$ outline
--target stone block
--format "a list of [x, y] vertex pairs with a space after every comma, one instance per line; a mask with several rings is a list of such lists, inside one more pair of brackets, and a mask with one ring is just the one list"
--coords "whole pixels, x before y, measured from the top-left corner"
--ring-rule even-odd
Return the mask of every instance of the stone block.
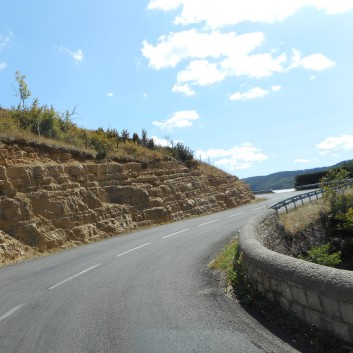
[[293, 299], [293, 297], [292, 293], [291, 288], [287, 283], [283, 282], [281, 284], [281, 290], [282, 296], [290, 301], [294, 300]]
[[305, 306], [307, 306], [307, 301], [306, 297], [305, 292], [303, 289], [295, 287], [292, 287], [292, 291], [293, 299], [294, 300]]
[[308, 289], [307, 291], [306, 289], [306, 295], [308, 306], [313, 309], [321, 311], [322, 309], [322, 307], [318, 293], [312, 290]]
[[305, 320], [305, 318], [304, 307], [302, 305], [295, 303], [293, 305], [293, 302], [290, 306], [290, 310], [298, 317], [301, 319]]
[[306, 321], [317, 326], [320, 326], [322, 314], [319, 312], [308, 308], [304, 308], [304, 312]]
[[270, 278], [264, 271], [262, 274], [262, 283], [266, 291], [269, 291], [271, 287], [271, 283]]
[[0, 180], [7, 180], [6, 168], [4, 166], [0, 166]]
[[289, 301], [285, 298], [281, 296], [279, 299], [280, 306], [285, 310], [289, 311], [290, 310], [290, 306]]
[[335, 335], [341, 338], [346, 341], [351, 341], [352, 343], [352, 329], [350, 325], [332, 321], [331, 324], [332, 331], [333, 331]]
[[271, 278], [271, 290], [277, 292], [279, 292], [281, 287], [281, 283], [273, 278]]
[[334, 317], [340, 317], [340, 311], [339, 304], [337, 301], [323, 295], [320, 296], [320, 297], [324, 312]]
[[346, 323], [348, 323], [351, 325], [353, 325], [353, 304], [351, 303], [346, 303], [342, 302], [339, 304], [341, 316], [342, 320]]

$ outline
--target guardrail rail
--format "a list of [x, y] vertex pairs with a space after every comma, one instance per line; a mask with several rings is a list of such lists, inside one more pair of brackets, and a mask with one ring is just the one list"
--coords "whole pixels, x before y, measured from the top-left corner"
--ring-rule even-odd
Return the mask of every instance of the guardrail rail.
[[[319, 196], [324, 194], [326, 190], [322, 189], [318, 189], [306, 193], [294, 196], [279, 202], [269, 207], [270, 209], [274, 209], [278, 212], [282, 207], [285, 207], [287, 214], [288, 212], [288, 208], [287, 206], [294, 203], [295, 208], [297, 208], [297, 204], [296, 203], [297, 201], [301, 201], [302, 205], [304, 204], [304, 200], [308, 198], [309, 198], [310, 202], [312, 201], [311, 198], [315, 196], [318, 201], [319, 197]], [[347, 188], [351, 185], [353, 184], [353, 178], [349, 178], [351, 179], [346, 179], [344, 184], [341, 188]]]
[[297, 208], [297, 206], [296, 202], [301, 201], [302, 205], [304, 204], [304, 200], [308, 198], [309, 198], [310, 202], [312, 201], [310, 197], [316, 197], [317, 201], [319, 199], [319, 195], [321, 195], [326, 192], [322, 189], [318, 189], [320, 190], [316, 190], [302, 194], [294, 196], [279, 202], [275, 204], [270, 206], [269, 208], [274, 209], [277, 211], [283, 207], [285, 207], [287, 214], [288, 212], [288, 208], [287, 206], [294, 203], [295, 208]]

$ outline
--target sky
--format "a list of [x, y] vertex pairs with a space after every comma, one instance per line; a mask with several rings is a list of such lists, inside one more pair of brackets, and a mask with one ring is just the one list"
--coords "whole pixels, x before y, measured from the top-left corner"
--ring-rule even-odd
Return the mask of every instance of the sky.
[[201, 0], [136, 0], [132, 1], [110, 0], [93, 1], [89, 0], [1, 0], [0, 41], [0, 107], [7, 108], [17, 105], [15, 71], [22, 73], [32, 94], [29, 103], [35, 98], [61, 112], [76, 110], [73, 120], [77, 125], [88, 129], [111, 128], [140, 133], [143, 129], [161, 145], [182, 142], [194, 152], [195, 157], [242, 178], [283, 171], [328, 166], [353, 157], [353, 0]]

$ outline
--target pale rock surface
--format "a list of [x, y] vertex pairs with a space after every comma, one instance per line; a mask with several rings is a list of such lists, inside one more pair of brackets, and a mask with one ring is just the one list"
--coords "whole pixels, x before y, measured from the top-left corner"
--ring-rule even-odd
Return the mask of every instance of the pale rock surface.
[[254, 198], [248, 186], [235, 177], [225, 176], [206, 176], [199, 170], [192, 171], [173, 159], [167, 158], [146, 163], [123, 161], [96, 161], [84, 156], [74, 156], [67, 152], [38, 145], [30, 146], [20, 143], [0, 142], [0, 262], [9, 257], [21, 257], [27, 248], [45, 251], [66, 247], [70, 245], [84, 243], [163, 222], [178, 220], [186, 217], [220, 211], [250, 202]]

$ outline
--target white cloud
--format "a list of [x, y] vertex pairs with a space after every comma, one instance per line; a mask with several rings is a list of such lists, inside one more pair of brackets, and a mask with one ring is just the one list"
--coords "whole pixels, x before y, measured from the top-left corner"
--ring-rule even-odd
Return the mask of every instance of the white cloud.
[[259, 87], [255, 87], [243, 93], [237, 92], [231, 95], [230, 95], [229, 99], [232, 100], [248, 100], [252, 99], [259, 98], [266, 96], [269, 92], [268, 90], [265, 90]]
[[110, 92], [109, 92], [105, 95], [108, 97], [114, 97], [114, 93]]
[[151, 0], [147, 9], [168, 11], [175, 10], [181, 13], [174, 21], [179, 24], [192, 24], [204, 22], [208, 25], [202, 29], [193, 28], [179, 31], [160, 36], [156, 44], [152, 44], [145, 40], [141, 50], [143, 55], [148, 61], [149, 67], [155, 70], [166, 68], [174, 68], [186, 61], [185, 67], [178, 71], [175, 84], [172, 89], [173, 92], [191, 96], [196, 94], [195, 87], [215, 84], [232, 77], [263, 78], [280, 73], [285, 73], [292, 69], [298, 68], [317, 71], [321, 71], [333, 67], [336, 63], [321, 53], [314, 53], [304, 57], [299, 50], [293, 49], [291, 54], [270, 49], [260, 52], [259, 48], [265, 43], [264, 33], [260, 32], [243, 33], [238, 35], [234, 32], [221, 32], [218, 28], [246, 21], [271, 23], [283, 20], [305, 6], [313, 6], [319, 10], [323, 10], [330, 14], [343, 12], [353, 8], [348, 2], [344, 5], [332, 5], [326, 0], [297, 0], [292, 2], [280, 0], [259, 1], [250, 0], [245, 3], [234, 0], [220, 0], [216, 2], [212, 0]]
[[272, 0], [265, 1], [261, 0], [247, 0], [246, 2], [233, 0], [220, 0], [216, 1], [212, 0], [152, 0], [148, 5], [148, 9], [168, 11], [177, 10], [180, 6], [180, 13], [174, 20], [174, 24], [184, 25], [200, 23], [205, 23], [207, 27], [214, 28], [219, 28], [228, 25], [234, 25], [244, 22], [253, 22], [270, 23], [281, 22], [296, 13], [299, 9], [310, 6], [323, 11], [330, 15], [346, 12], [353, 9], [353, 4], [352, 0], [343, 0], [339, 1], [327, 0], [298, 0], [294, 1]]
[[173, 140], [168, 137], [162, 138], [163, 139], [156, 137], [158, 136], [152, 136], [152, 138], [154, 141], [155, 145], [158, 145], [164, 147], [175, 145], [180, 142], [183, 142], [180, 140]]
[[196, 60], [190, 62], [188, 66], [185, 70], [181, 71], [177, 74], [177, 83], [174, 85], [173, 90], [174, 92], [183, 93], [188, 96], [194, 95], [195, 91], [191, 89], [190, 85], [196, 85], [201, 86], [210, 85], [222, 81], [226, 77], [226, 73], [219, 70], [218, 65], [210, 62], [206, 60]]
[[0, 51], [1, 51], [3, 47], [7, 46], [10, 42], [12, 37], [13, 37], [13, 33], [12, 32], [8, 32], [8, 34], [2, 35], [0, 33]]
[[343, 135], [336, 137], [329, 137], [325, 139], [325, 140], [315, 146], [321, 151], [321, 154], [336, 154], [339, 152], [347, 150], [352, 150], [353, 148], [353, 135], [349, 135], [343, 134]]
[[173, 86], [172, 91], [176, 93], [181, 93], [186, 95], [187, 96], [192, 96], [196, 94], [194, 90], [189, 87], [191, 86], [180, 84], [181, 83], [177, 83]]
[[277, 92], [281, 90], [283, 88], [279, 85], [275, 85], [271, 87], [271, 89], [273, 92]]
[[228, 73], [228, 76], [237, 76], [235, 77], [244, 76], [258, 78], [268, 77], [275, 73], [279, 73], [284, 72], [284, 65], [287, 60], [285, 54], [282, 54], [275, 58], [272, 53], [262, 53], [264, 54], [247, 55], [240, 57], [229, 57], [222, 61], [221, 65], [224, 70]]
[[301, 65], [306, 69], [310, 69], [316, 71], [321, 71], [332, 67], [335, 66], [335, 62], [334, 62], [322, 54], [320, 53], [315, 53], [317, 54], [313, 54], [306, 57], [301, 60]]
[[161, 139], [156, 136], [152, 136], [152, 138], [154, 141], [155, 145], [160, 145], [158, 146], [166, 147], [171, 145], [170, 141], [166, 139]]
[[324, 55], [319, 53], [312, 54], [303, 58], [301, 52], [296, 49], [292, 49], [292, 53], [291, 64], [287, 70], [295, 68], [302, 67], [308, 70], [320, 71], [331, 68], [331, 67], [335, 66], [335, 62], [331, 60]]
[[188, 30], [161, 36], [158, 40], [158, 44], [154, 46], [143, 40], [143, 45], [142, 52], [143, 56], [149, 60], [149, 66], [155, 69], [174, 67], [183, 60], [194, 59], [216, 58], [227, 57], [242, 57], [250, 53], [263, 42], [264, 36], [261, 32], [248, 33], [241, 35], [237, 35], [233, 32], [226, 33], [222, 33], [218, 31], [214, 31], [209, 33], [199, 31], [195, 29]]
[[218, 31], [213, 31], [209, 33], [199, 31], [195, 29], [185, 31], [174, 33], [160, 37], [157, 44], [154, 46], [145, 41], [143, 43], [142, 53], [149, 61], [149, 66], [154, 69], [159, 69], [177, 66], [181, 61], [190, 61], [185, 69], [178, 72], [175, 85], [172, 90], [177, 93], [182, 93], [189, 96], [196, 94], [192, 86], [200, 86], [211, 85], [222, 81], [227, 77], [234, 77], [244, 76], [258, 78], [271, 76], [274, 73], [285, 72], [284, 64], [287, 60], [285, 53], [276, 56], [272, 53], [252, 54], [252, 52], [264, 42], [264, 34], [260, 32], [249, 33], [241, 35], [237, 35], [233, 32], [227, 33], [222, 33]]
[[309, 159], [307, 159], [298, 158], [293, 161], [295, 163], [309, 163], [313, 161]]
[[182, 0], [153, 0], [148, 4], [147, 8], [151, 10], [156, 9], [165, 11], [169, 11], [177, 9], [183, 2]]
[[261, 149], [254, 146], [250, 143], [245, 143], [239, 146], [235, 146], [227, 150], [223, 149], [211, 149], [207, 151], [199, 150], [195, 151], [195, 156], [199, 157], [200, 156], [203, 161], [209, 159], [213, 160], [215, 165], [223, 168], [227, 170], [232, 171], [249, 168], [253, 165], [268, 159], [269, 157], [261, 151]]
[[83, 51], [80, 49], [79, 49], [75, 51], [71, 51], [70, 49], [63, 47], [59, 46], [61, 47], [57, 47], [58, 50], [66, 53], [73, 58], [76, 63], [79, 63], [83, 61], [84, 57]]
[[167, 130], [171, 131], [175, 128], [183, 128], [192, 126], [193, 121], [194, 121], [200, 118], [199, 114], [196, 111], [192, 110], [183, 110], [185, 111], [180, 111], [173, 113], [173, 114], [170, 118], [165, 120], [166, 121], [153, 121], [153, 125], [157, 126], [158, 127], [162, 130]]
[[8, 65], [4, 62], [0, 62], [0, 71], [5, 69], [7, 66]]
[[[255, 87], [243, 93], [239, 92], [234, 93], [229, 96], [229, 99], [234, 101], [239, 100], [248, 100], [252, 99], [261, 98], [265, 96], [271, 92], [269, 91], [259, 87]], [[275, 85], [271, 87], [271, 91], [273, 92], [277, 92], [281, 90], [283, 88], [279, 85]]]

